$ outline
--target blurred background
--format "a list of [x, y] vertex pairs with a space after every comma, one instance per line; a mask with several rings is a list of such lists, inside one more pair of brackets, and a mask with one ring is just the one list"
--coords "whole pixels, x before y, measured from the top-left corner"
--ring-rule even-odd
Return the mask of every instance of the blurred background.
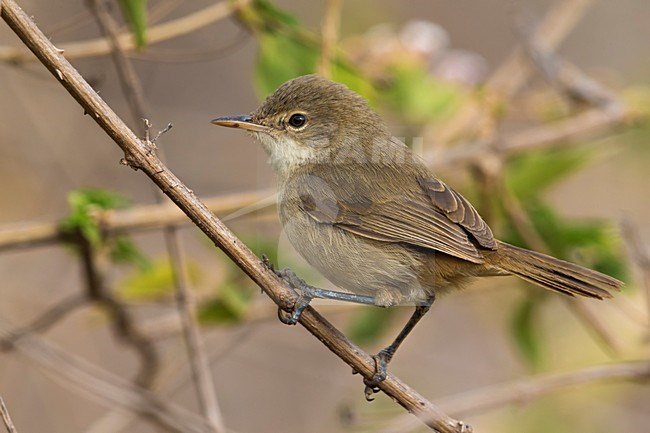
[[[215, 213], [255, 252], [295, 271], [313, 285], [329, 285], [294, 254], [282, 233], [273, 206], [274, 179], [263, 150], [246, 135], [209, 124], [214, 117], [249, 113], [282, 82], [301, 74], [319, 72], [358, 90], [389, 122], [392, 131], [424, 156], [436, 173], [473, 201], [502, 240], [551, 253], [625, 280], [625, 290], [606, 302], [567, 300], [511, 278], [484, 279], [437, 303], [396, 355], [389, 369], [427, 398], [481, 432], [647, 432], [650, 425], [650, 389], [638, 374], [627, 372], [614, 381], [593, 380], [567, 388], [572, 373], [591, 366], [610, 366], [649, 358], [650, 228], [650, 108], [650, 3], [642, 0], [484, 1], [258, 1], [223, 2], [166, 0], [101, 2], [19, 0], [19, 4], [108, 103], [141, 137], [144, 132], [140, 116], [151, 120], [153, 136], [171, 122], [173, 127], [156, 141], [171, 170], [201, 198], [213, 199]], [[4, 24], [0, 30], [0, 215], [0, 390], [19, 432], [166, 432], [160, 424], [136, 415], [106, 397], [127, 398], [92, 379], [148, 387], [164, 402], [201, 414], [175, 302], [174, 279], [162, 230], [154, 221], [165, 209], [141, 207], [157, 203], [153, 185], [145, 176], [120, 164], [122, 153]], [[365, 401], [361, 379], [302, 328], [279, 324], [273, 303], [195, 228], [176, 218], [198, 320], [224, 425], [232, 432], [428, 432], [381, 393], [372, 404]], [[410, 308], [381, 309], [315, 301], [317, 309], [370, 354], [390, 343], [411, 312]], [[121, 53], [136, 74], [128, 86], [122, 81], [109, 45], [86, 43], [101, 39], [111, 23], [127, 41]], [[511, 382], [562, 372], [569, 374], [552, 392], [522, 391]], [[501, 383], [510, 400], [487, 407], [470, 404], [477, 391]], [[85, 259], [92, 255], [104, 294], [93, 295]], [[137, 210], [147, 223], [128, 222]], [[119, 329], [120, 316], [136, 329]]]

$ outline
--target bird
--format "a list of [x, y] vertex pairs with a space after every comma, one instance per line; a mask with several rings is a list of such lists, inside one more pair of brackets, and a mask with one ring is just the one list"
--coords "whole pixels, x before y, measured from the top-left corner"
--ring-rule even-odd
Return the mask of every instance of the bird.
[[362, 97], [344, 85], [314, 74], [297, 77], [283, 84], [249, 115], [227, 116], [211, 120], [214, 125], [244, 129], [259, 142], [267, 153], [278, 180], [277, 208], [283, 229], [292, 245], [305, 260], [341, 290], [325, 290], [308, 285], [288, 269], [277, 271], [301, 296], [285, 323], [295, 324], [312, 298], [326, 298], [378, 306], [415, 305], [415, 311], [393, 342], [375, 355], [375, 371], [372, 377], [364, 379], [368, 400], [387, 375], [387, 367], [397, 349], [439, 296], [464, 287], [472, 278], [512, 275], [547, 289], [567, 295], [601, 299], [608, 298], [623, 285], [621, 281], [593, 270], [537, 252], [514, 246], [496, 239], [491, 229], [468, 200], [433, 174], [412, 150], [391, 134], [386, 124]]

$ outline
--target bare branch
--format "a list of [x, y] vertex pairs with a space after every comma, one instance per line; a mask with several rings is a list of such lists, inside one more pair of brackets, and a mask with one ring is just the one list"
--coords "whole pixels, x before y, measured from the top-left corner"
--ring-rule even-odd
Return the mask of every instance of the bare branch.
[[29, 324], [9, 332], [6, 337], [0, 338], [0, 351], [9, 350], [13, 342], [25, 335], [38, 332], [44, 332], [64, 318], [79, 307], [87, 303], [87, 297], [79, 295], [74, 295], [56, 304], [35, 319]]
[[617, 111], [611, 110], [591, 109], [565, 120], [548, 125], [537, 126], [502, 137], [492, 146], [483, 142], [477, 142], [444, 150], [435, 150], [426, 152], [424, 158], [427, 163], [435, 167], [440, 167], [455, 164], [465, 164], [482, 160], [487, 153], [497, 152], [503, 156], [509, 156], [532, 150], [547, 148], [559, 145], [563, 146], [581, 144], [584, 140], [623, 125], [631, 120], [629, 110], [623, 110]]
[[[147, 33], [148, 43], [153, 44], [191, 33], [230, 16], [235, 12], [247, 6], [252, 0], [238, 0], [233, 2], [223, 1], [177, 19], [148, 28]], [[111, 45], [105, 37], [81, 42], [74, 42], [63, 44], [61, 48], [69, 59], [103, 56], [111, 53]], [[14, 63], [29, 62], [35, 59], [21, 47], [5, 47], [0, 47], [0, 60]], [[119, 34], [119, 44], [125, 51], [131, 51], [135, 49], [135, 43], [130, 32], [126, 31]]]
[[[7, 409], [4, 401], [0, 395], [0, 415], [1, 415], [6, 428], [8, 433], [17, 433], [17, 431], [10, 416], [8, 409]], [[2, 7], [1, 0], [0, 1], [0, 10]]]
[[[212, 433], [204, 419], [181, 407], [163, 401], [149, 391], [135, 385], [121, 377], [106, 371], [66, 352], [40, 338], [27, 334], [12, 343], [12, 349], [17, 351], [32, 361], [67, 387], [74, 389], [93, 399], [97, 400], [111, 407], [119, 407], [127, 411], [138, 413], [148, 419], [167, 430], [179, 433]], [[0, 322], [0, 339], [8, 336], [6, 322]]]
[[649, 319], [650, 317], [650, 253], [641, 241], [642, 237], [639, 233], [637, 228], [630, 220], [624, 220], [621, 225], [623, 235], [625, 239], [632, 261], [638, 269], [641, 274], [641, 283], [645, 289], [646, 299], [646, 305]]
[[[486, 82], [484, 92], [490, 95], [485, 101], [471, 100], [460, 109], [456, 115], [446, 122], [436, 136], [436, 141], [445, 145], [457, 138], [461, 134], [466, 135], [466, 131], [474, 131], [486, 122], [486, 118], [492, 117], [492, 109], [502, 100], [510, 98], [526, 83], [534, 70], [531, 65], [522, 46], [517, 46], [508, 57]], [[548, 12], [533, 35], [534, 39], [547, 48], [552, 49], [558, 46], [582, 17], [593, 0], [557, 0], [554, 5]]]
[[[563, 373], [552, 373], [490, 386], [481, 389], [473, 390], [441, 399], [437, 403], [449, 413], [458, 414], [478, 413], [511, 404], [528, 402], [545, 394], [561, 389], [585, 384], [601, 382], [628, 381], [639, 382], [650, 378], [650, 361], [629, 361], [620, 363], [587, 367], [582, 369]], [[420, 426], [408, 417], [400, 416], [392, 421], [390, 426], [381, 431], [381, 433], [406, 433], [416, 429]]]
[[[98, 211], [94, 216], [106, 234], [127, 231], [137, 231], [157, 229], [172, 225], [187, 224], [189, 222], [185, 214], [176, 206], [171, 203], [164, 203], [151, 205], [142, 205], [126, 210], [116, 210]], [[49, 221], [51, 222], [22, 224], [18, 226], [14, 224], [6, 226], [0, 229], [0, 251], [16, 248], [21, 248], [39, 245], [44, 245], [67, 240], [67, 235], [61, 231], [59, 221]], [[273, 190], [264, 190], [255, 192], [247, 192], [214, 197], [205, 199], [204, 203], [209, 210], [222, 216], [222, 220], [235, 218], [252, 213], [271, 206], [271, 198], [275, 197]]]
[[[176, 302], [187, 350], [198, 400], [204, 414], [215, 433], [224, 432], [225, 428], [221, 411], [219, 407], [211, 373], [194, 313], [194, 305], [189, 287], [189, 275], [182, 244], [176, 227], [168, 226], [163, 229], [166, 247], [170, 258], [176, 294]], [[135, 124], [140, 124], [139, 119], [146, 119], [144, 98], [141, 82], [132, 64], [119, 44], [116, 24], [102, 0], [89, 0], [98, 22], [105, 34], [111, 42], [113, 49], [113, 59], [117, 69], [123, 92], [128, 101]], [[150, 123], [144, 120], [145, 129], [146, 145], [154, 148], [154, 142], [165, 132], [171, 128], [171, 124], [151, 141], [149, 137]], [[156, 188], [154, 192], [156, 199], [159, 203], [164, 201], [164, 196], [160, 190]]]
[[328, 0], [326, 4], [326, 12], [322, 22], [321, 53], [318, 70], [320, 75], [327, 78], [331, 78], [331, 65], [334, 55], [337, 37], [341, 16], [341, 8], [342, 0]]
[[145, 388], [150, 388], [158, 372], [160, 364], [157, 350], [152, 341], [137, 328], [134, 318], [125, 305], [116, 298], [106, 286], [105, 281], [106, 266], [108, 262], [105, 251], [96, 251], [85, 238], [80, 235], [77, 244], [80, 250], [86, 287], [89, 299], [105, 309], [109, 316], [112, 330], [117, 341], [130, 347], [140, 358], [140, 368], [134, 380], [137, 384]]
[[[54, 76], [71, 94], [91, 117], [125, 152], [125, 162], [134, 169], [140, 169], [170, 197], [206, 235], [234, 261], [250, 278], [254, 280], [279, 307], [290, 311], [296, 301], [297, 295], [272, 272], [219, 220], [209, 210], [178, 178], [165, 167], [150, 147], [138, 139], [135, 135], [98, 95], [50, 42], [30, 19], [17, 5], [14, 0], [5, 0], [2, 17]], [[301, 316], [300, 323], [333, 352], [363, 376], [371, 378], [375, 370], [374, 360], [350, 341], [312, 308], [308, 307]], [[471, 427], [449, 417], [390, 373], [385, 381], [381, 382], [380, 389], [409, 411], [424, 420], [428, 426], [442, 433], [471, 432]]]

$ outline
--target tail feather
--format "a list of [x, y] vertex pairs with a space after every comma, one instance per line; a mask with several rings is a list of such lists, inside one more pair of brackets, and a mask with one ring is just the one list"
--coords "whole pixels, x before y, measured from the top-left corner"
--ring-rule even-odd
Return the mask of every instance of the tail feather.
[[619, 291], [623, 284], [621, 281], [598, 272], [561, 260], [539, 253], [500, 242], [494, 256], [486, 260], [501, 270], [548, 289], [572, 296], [577, 295], [600, 299], [612, 297], [610, 291]]

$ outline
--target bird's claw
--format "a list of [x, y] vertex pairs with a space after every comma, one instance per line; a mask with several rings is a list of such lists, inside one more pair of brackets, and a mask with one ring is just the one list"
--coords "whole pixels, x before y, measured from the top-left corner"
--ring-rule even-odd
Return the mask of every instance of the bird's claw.
[[387, 378], [387, 366], [392, 356], [391, 350], [383, 349], [377, 354], [372, 356], [375, 363], [375, 372], [370, 380], [365, 377], [363, 381], [365, 385], [364, 393], [367, 401], [373, 401], [375, 398], [371, 396], [380, 391], [379, 384]]
[[270, 267], [276, 274], [280, 278], [284, 280], [294, 291], [298, 296], [291, 311], [287, 311], [281, 308], [278, 311], [278, 317], [281, 322], [288, 325], [293, 325], [297, 324], [303, 311], [309, 304], [314, 297], [312, 288], [296, 275], [291, 269], [287, 268], [280, 270], [275, 270], [269, 262]]

